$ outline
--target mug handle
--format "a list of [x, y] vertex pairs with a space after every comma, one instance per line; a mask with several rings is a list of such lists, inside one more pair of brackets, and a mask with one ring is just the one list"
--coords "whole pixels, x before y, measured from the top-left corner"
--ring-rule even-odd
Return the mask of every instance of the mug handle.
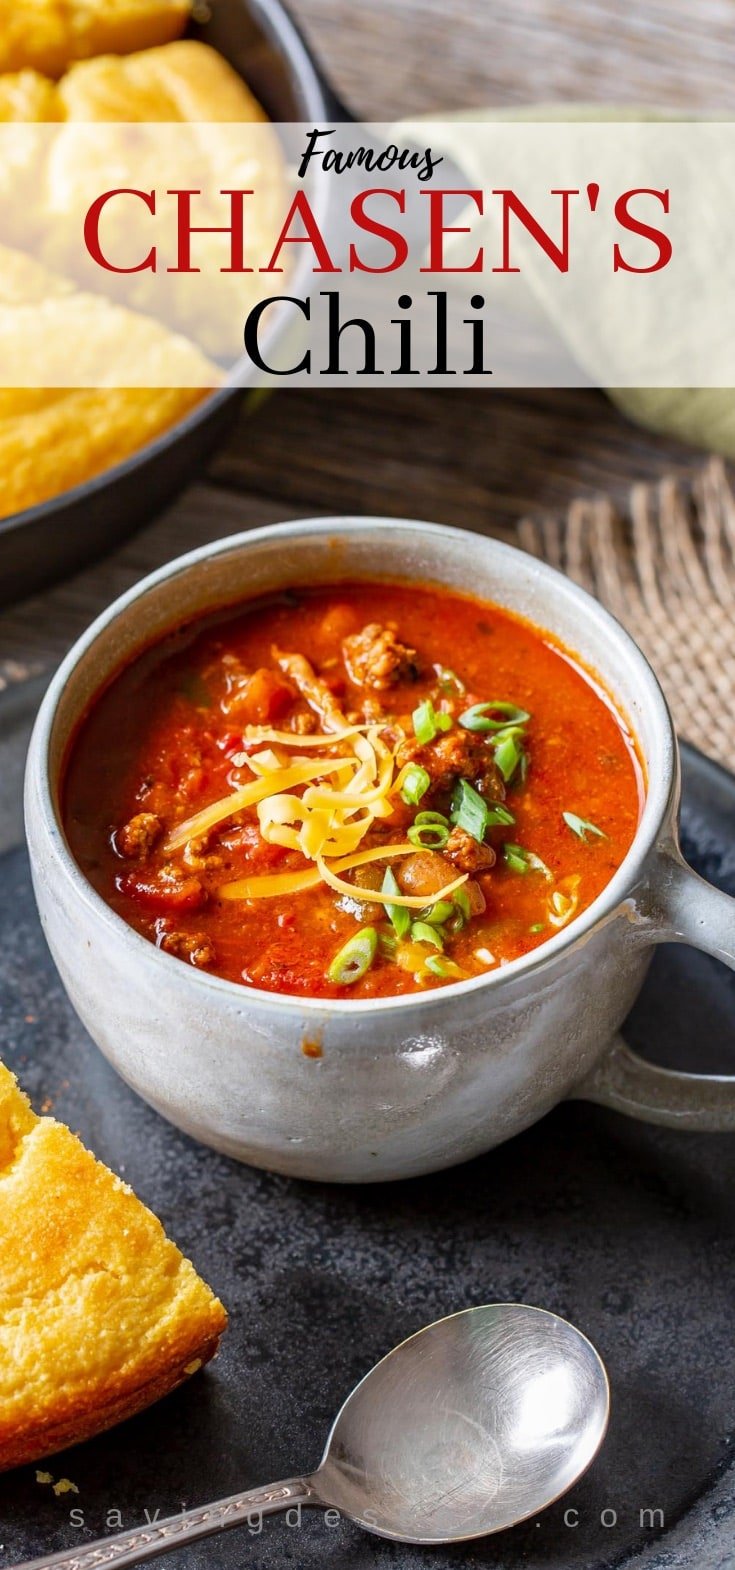
[[[669, 1070], [643, 1060], [616, 1034], [605, 1055], [588, 1077], [570, 1092], [570, 1098], [595, 1102], [646, 1122], [688, 1130], [727, 1132], [735, 1130], [735, 1075], [707, 1075]], [[650, 887], [651, 909], [646, 935], [656, 943], [681, 941], [710, 954], [735, 970], [735, 900], [705, 881], [687, 865], [675, 843], [660, 852]]]

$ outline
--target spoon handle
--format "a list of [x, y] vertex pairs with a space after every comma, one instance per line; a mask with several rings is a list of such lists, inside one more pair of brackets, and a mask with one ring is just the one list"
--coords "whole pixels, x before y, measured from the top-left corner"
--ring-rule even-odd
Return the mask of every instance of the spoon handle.
[[322, 1502], [310, 1479], [295, 1478], [253, 1489], [111, 1537], [101, 1539], [72, 1551], [62, 1550], [16, 1566], [13, 1570], [70, 1570], [105, 1570], [109, 1567], [122, 1567], [142, 1562], [197, 1540], [246, 1523], [254, 1518], [279, 1512], [298, 1505], [317, 1505]]

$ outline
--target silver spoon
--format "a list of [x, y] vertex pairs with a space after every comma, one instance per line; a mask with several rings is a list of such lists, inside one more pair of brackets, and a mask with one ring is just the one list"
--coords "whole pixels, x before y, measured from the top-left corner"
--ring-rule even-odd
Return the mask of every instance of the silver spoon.
[[313, 1474], [262, 1487], [81, 1548], [39, 1558], [17, 1570], [87, 1570], [135, 1564], [220, 1531], [299, 1505], [334, 1508], [361, 1527], [389, 1539], [426, 1545], [455, 1542], [497, 1532], [541, 1511], [569, 1489], [592, 1462], [604, 1438], [609, 1414], [609, 1389], [604, 1365], [591, 1343], [570, 1323], [544, 1310], [520, 1304], [495, 1304], [466, 1310], [436, 1322], [401, 1343], [366, 1375], [344, 1403], [332, 1427], [321, 1464]]

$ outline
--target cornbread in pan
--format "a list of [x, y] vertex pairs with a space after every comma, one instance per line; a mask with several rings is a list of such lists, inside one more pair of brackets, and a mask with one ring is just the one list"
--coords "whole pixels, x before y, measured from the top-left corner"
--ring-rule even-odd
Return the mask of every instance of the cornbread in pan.
[[74, 65], [56, 86], [61, 110], [59, 118], [77, 121], [196, 123], [265, 121], [267, 117], [239, 75], [216, 50], [195, 40], [182, 40], [162, 48], [145, 50], [125, 58], [109, 55]]
[[45, 76], [34, 70], [28, 69], [14, 74], [0, 75], [0, 122], [35, 123], [55, 122], [61, 118], [61, 106], [58, 101], [55, 84]]
[[22, 253], [0, 246], [0, 361], [9, 380], [15, 362], [28, 380], [60, 380], [74, 345], [74, 364], [79, 375], [105, 359], [115, 364], [122, 379], [188, 381], [199, 385], [122, 387], [0, 386], [0, 517], [9, 516], [83, 482], [130, 455], [186, 415], [219, 382], [220, 372], [189, 340], [126, 308], [82, 291]]
[[0, 121], [56, 122], [65, 120], [131, 123], [165, 122], [170, 123], [265, 122], [268, 118], [241, 78], [213, 48], [190, 39], [125, 57], [109, 54], [75, 64], [57, 82], [33, 67], [0, 75]]
[[[117, 184], [129, 153], [129, 135], [118, 125], [196, 123], [202, 128], [179, 148], [183, 186], [191, 184], [193, 155], [204, 192], [196, 223], [222, 224], [220, 186], [243, 185], [243, 145], [247, 159], [247, 187], [253, 186], [247, 229], [254, 249], [269, 254], [282, 220], [284, 169], [280, 145], [262, 110], [240, 78], [213, 49], [194, 41], [179, 41], [124, 57], [110, 55], [76, 64], [57, 82], [30, 68], [0, 77], [0, 123], [54, 123], [53, 137], [6, 137], [0, 182], [4, 246], [0, 247], [0, 353], [5, 386], [0, 386], [0, 519], [42, 503], [113, 467], [175, 425], [223, 380], [210, 355], [227, 364], [241, 353], [242, 321], [267, 289], [257, 270], [238, 276], [221, 273], [223, 237], [199, 233], [195, 242], [201, 275], [139, 274], [120, 276], [101, 270], [80, 246], [78, 214], [86, 212], [91, 194]], [[136, 142], [136, 184], [153, 188], [160, 174], [158, 139]], [[124, 205], [105, 214], [105, 247], [119, 254], [130, 239], [130, 208]], [[228, 125], [258, 123], [252, 144], [232, 136]], [[86, 386], [64, 387], [67, 374]], [[12, 368], [16, 361], [23, 369], [14, 384]], [[175, 181], [169, 153], [166, 162], [169, 179]]]
[[[230, 208], [221, 190], [246, 188], [248, 248], [257, 259], [270, 257], [283, 222], [286, 179], [282, 147], [266, 115], [241, 78], [213, 48], [190, 39], [123, 57], [110, 55], [76, 64], [56, 83], [29, 71], [0, 79], [0, 121], [56, 123], [52, 138], [18, 137], [2, 145], [10, 167], [0, 166], [0, 205], [5, 243], [27, 251], [89, 290], [109, 295], [181, 332], [224, 363], [234, 363], [242, 352], [242, 327], [249, 310], [272, 289], [257, 269], [228, 275], [229, 250], [223, 234], [198, 232], [193, 244], [197, 275], [168, 271], [174, 256], [161, 257], [159, 269], [116, 273], [97, 266], [80, 243], [81, 217], [101, 191], [128, 185], [148, 191], [164, 185], [158, 197], [165, 234], [175, 233], [164, 209], [171, 204], [166, 187], [198, 190], [192, 221], [200, 231], [226, 225]], [[124, 258], [123, 267], [153, 242], [163, 240], [148, 212], [125, 200], [111, 202], [104, 214], [104, 251], [109, 258]], [[137, 137], [130, 126], [156, 126]], [[175, 134], [174, 127], [197, 126], [196, 132]]]
[[170, 42], [182, 33], [190, 13], [189, 0], [5, 0], [0, 21], [0, 72], [18, 71], [26, 67], [33, 67], [52, 77], [59, 76], [73, 61], [108, 52], [123, 54]]
[[[70, 389], [0, 389], [0, 470], [3, 476], [0, 494], [0, 518], [9, 517], [77, 486], [119, 463], [169, 429], [199, 403], [206, 393], [195, 389], [163, 388]], [[16, 413], [1, 412], [10, 392], [18, 406]]]
[[[55, 142], [45, 197], [49, 243], [41, 249], [48, 263], [67, 273], [76, 270], [86, 287], [104, 290], [185, 334], [223, 362], [232, 364], [242, 352], [242, 326], [251, 308], [274, 288], [257, 269], [271, 254], [284, 219], [286, 180], [282, 150], [276, 133], [242, 79], [213, 48], [187, 39], [168, 46], [123, 58], [105, 57], [74, 66], [57, 86], [56, 94], [64, 124]], [[162, 229], [138, 206], [112, 201], [104, 213], [104, 248], [108, 257], [133, 259], [126, 249], [132, 244], [131, 219], [137, 227], [135, 258], [157, 239], [160, 268], [123, 275], [104, 273], [90, 262], [87, 272], [79, 272], [79, 248], [75, 229], [64, 220], [67, 211], [87, 211], [92, 196], [121, 184], [119, 170], [133, 166], [136, 189], [157, 190]], [[252, 271], [230, 275], [220, 269], [229, 264], [228, 240], [222, 233], [196, 233], [191, 249], [198, 275], [166, 271], [165, 265], [176, 257], [161, 254], [174, 215], [164, 187], [192, 187], [200, 192], [194, 203], [194, 224], [215, 229], [229, 222], [229, 205], [221, 190], [248, 189], [246, 231]], [[142, 122], [147, 125], [196, 126], [198, 131], [177, 136], [169, 130], [132, 139], [128, 127]], [[94, 126], [94, 189], [90, 183], [90, 121]], [[167, 180], [160, 179], [162, 158]]]
[[212, 1357], [228, 1320], [223, 1306], [165, 1234], [160, 1223], [124, 1183], [96, 1159], [64, 1125], [49, 1117], [37, 1118], [10, 1072], [0, 1063], [0, 1470], [45, 1456], [87, 1438], [136, 1413], [175, 1387]]

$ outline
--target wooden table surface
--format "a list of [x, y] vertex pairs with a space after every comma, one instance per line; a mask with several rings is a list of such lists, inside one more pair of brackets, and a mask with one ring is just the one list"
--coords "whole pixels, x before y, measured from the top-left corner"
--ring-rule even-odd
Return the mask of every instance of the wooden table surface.
[[[522, 514], [564, 510], [575, 497], [603, 492], [622, 498], [635, 480], [693, 471], [702, 458], [690, 448], [638, 431], [613, 410], [602, 394], [589, 391], [347, 391], [284, 391], [265, 402], [255, 417], [241, 420], [201, 481], [113, 557], [39, 598], [0, 615], [0, 676], [53, 663], [99, 608], [148, 569], [192, 546], [244, 526], [317, 513], [369, 513], [417, 516], [503, 535]], [[450, 0], [292, 0], [293, 8], [341, 95], [356, 113], [376, 120], [413, 112], [549, 101], [652, 103], [733, 112], [735, 95], [735, 0]]]

